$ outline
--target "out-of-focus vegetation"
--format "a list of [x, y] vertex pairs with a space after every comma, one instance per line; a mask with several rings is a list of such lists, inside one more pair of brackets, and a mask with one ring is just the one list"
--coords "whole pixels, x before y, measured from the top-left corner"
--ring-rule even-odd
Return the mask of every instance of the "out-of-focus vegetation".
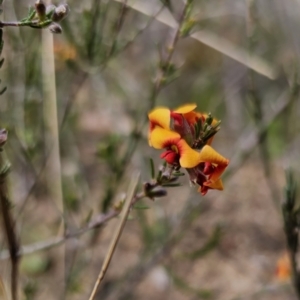
[[[290, 280], [291, 272], [284, 278], [276, 276], [277, 263], [286, 251], [280, 207], [285, 183], [285, 168], [295, 169], [295, 182], [299, 181], [299, 92], [300, 38], [298, 34], [300, 9], [300, 1], [266, 0], [187, 1], [192, 5], [184, 12], [184, 1], [136, 0], [132, 1], [94, 0], [69, 0], [70, 15], [60, 23], [62, 34], [53, 36], [54, 47], [44, 50], [41, 30], [21, 27], [7, 27], [3, 29], [4, 48], [2, 54], [5, 60], [0, 72], [1, 88], [6, 86], [7, 90], [0, 98], [0, 125], [9, 131], [5, 152], [11, 164], [9, 187], [16, 234], [22, 250], [19, 269], [20, 299], [88, 299], [102, 264], [118, 218], [112, 214], [106, 224], [96, 223], [123, 199], [132, 176], [139, 169], [143, 181], [151, 180], [149, 158], [153, 158], [155, 167], [161, 164], [159, 154], [148, 146], [147, 112], [155, 106], [177, 107], [185, 103], [196, 103], [202, 112], [210, 112], [223, 122], [214, 143], [219, 152], [231, 160], [224, 177], [224, 192], [211, 191], [204, 197], [188, 186], [188, 175], [179, 179], [182, 186], [168, 189], [168, 196], [151, 201], [145, 198], [131, 212], [109, 269], [95, 299], [297, 299]], [[59, 131], [60, 175], [48, 178], [47, 168], [55, 137], [49, 137], [46, 122], [44, 78], [51, 75], [42, 68], [44, 53], [54, 51], [57, 107], [57, 122]], [[20, 20], [26, 16], [33, 1], [4, 1], [1, 21]], [[2, 284], [9, 294], [10, 264], [5, 235], [1, 230], [0, 297]], [[51, 182], [61, 182], [63, 204], [61, 208], [53, 188]], [[90, 229], [82, 235], [81, 228]]]

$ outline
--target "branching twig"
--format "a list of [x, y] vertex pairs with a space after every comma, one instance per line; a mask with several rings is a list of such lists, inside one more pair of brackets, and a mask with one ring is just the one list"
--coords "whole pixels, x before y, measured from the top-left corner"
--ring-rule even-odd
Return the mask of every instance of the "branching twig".
[[[120, 214], [120, 211], [117, 209], [112, 209], [106, 213], [97, 215], [88, 225], [76, 231], [71, 233], [67, 233], [62, 237], [55, 237], [39, 242], [31, 244], [26, 246], [22, 246], [17, 253], [17, 256], [21, 256], [31, 254], [35, 252], [49, 249], [58, 246], [62, 244], [69, 239], [78, 237], [87, 232], [93, 229], [98, 228], [105, 224], [108, 221], [114, 218]], [[132, 201], [131, 206], [135, 205], [134, 204], [145, 196], [144, 192], [136, 194]], [[9, 250], [3, 250], [0, 254], [0, 260], [4, 260], [9, 258]]]

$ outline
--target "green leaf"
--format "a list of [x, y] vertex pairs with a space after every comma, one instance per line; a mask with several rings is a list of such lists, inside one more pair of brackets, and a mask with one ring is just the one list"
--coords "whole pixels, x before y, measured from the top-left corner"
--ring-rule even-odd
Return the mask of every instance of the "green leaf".
[[161, 185], [164, 187], [177, 187], [182, 185], [179, 183], [162, 183]]
[[172, 174], [172, 175], [177, 177], [184, 176], [185, 176], [185, 173], [178, 171], [174, 171]]
[[154, 162], [152, 158], [150, 158], [150, 163], [151, 177], [153, 180], [155, 177], [155, 169]]

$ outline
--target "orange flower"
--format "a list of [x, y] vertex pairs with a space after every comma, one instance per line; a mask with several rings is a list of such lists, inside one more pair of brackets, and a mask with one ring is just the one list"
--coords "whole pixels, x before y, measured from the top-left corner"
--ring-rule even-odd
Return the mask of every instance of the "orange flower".
[[161, 154], [161, 158], [165, 159], [169, 164], [186, 168], [190, 176], [190, 180], [195, 184], [200, 186], [200, 191], [204, 196], [208, 189], [216, 189], [221, 190], [224, 188], [220, 177], [228, 165], [229, 161], [218, 153], [210, 145], [206, 145], [199, 151], [192, 149], [186, 141], [181, 137], [179, 133], [156, 126], [152, 131], [149, 138], [152, 146], [157, 149], [166, 149], [166, 151]]
[[203, 195], [205, 195], [209, 189], [223, 190], [223, 183], [221, 179], [219, 178], [220, 176], [223, 172], [228, 164], [228, 160], [222, 168], [221, 172], [220, 170], [220, 166], [219, 164], [219, 168], [210, 162], [201, 163], [196, 167], [191, 169], [187, 169], [187, 173], [188, 172], [190, 176], [190, 180], [193, 184], [197, 184], [199, 187], [198, 191]]
[[[192, 131], [188, 122], [184, 117], [186, 114], [190, 114], [196, 107], [196, 104], [186, 104], [173, 111], [165, 107], [158, 107], [151, 111], [148, 115], [150, 123], [149, 130], [149, 136], [150, 136], [152, 129], [153, 131], [156, 127], [160, 127], [164, 129], [173, 130], [183, 135], [190, 135]], [[149, 145], [151, 146], [151, 140], [149, 137]]]
[[[160, 127], [164, 129], [173, 130], [181, 135], [188, 143], [190, 146], [195, 138], [195, 126], [200, 120], [203, 125], [208, 116], [209, 115], [194, 111], [197, 106], [196, 104], [186, 104], [174, 110], [171, 110], [165, 107], [158, 107], [151, 111], [148, 115], [150, 123], [149, 130], [149, 145], [152, 146], [150, 137], [151, 131], [155, 129], [156, 127]], [[219, 122], [214, 118], [211, 125], [214, 126]], [[213, 137], [206, 142], [210, 145], [212, 141]]]
[[161, 156], [167, 163], [176, 167], [181, 167], [186, 168], [190, 176], [191, 182], [200, 186], [199, 191], [204, 196], [209, 189], [223, 190], [223, 184], [220, 177], [229, 163], [228, 159], [223, 157], [210, 146], [214, 135], [218, 130], [218, 121], [205, 114], [195, 112], [196, 104], [187, 104], [172, 111], [165, 107], [160, 107], [153, 110], [148, 114], [150, 123], [148, 139], [149, 145], [157, 149], [165, 149]]
[[148, 115], [150, 122], [150, 130], [154, 129], [157, 125], [165, 129], [171, 129], [170, 127], [171, 119], [171, 115], [175, 113], [176, 114], [184, 114], [182, 115], [188, 114], [194, 110], [197, 106], [196, 104], [187, 104], [178, 108], [173, 111], [166, 107], [158, 107], [152, 110]]

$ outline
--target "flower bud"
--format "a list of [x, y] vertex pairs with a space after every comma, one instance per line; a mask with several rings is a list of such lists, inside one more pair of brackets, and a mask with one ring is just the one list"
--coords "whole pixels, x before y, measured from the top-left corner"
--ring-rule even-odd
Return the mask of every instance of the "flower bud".
[[35, 6], [36, 12], [38, 16], [39, 20], [41, 20], [41, 21], [45, 19], [46, 13], [46, 7], [43, 1], [42, 0], [38, 0], [35, 2]]
[[62, 4], [55, 8], [55, 9], [52, 16], [52, 20], [55, 22], [59, 22], [61, 21], [68, 15], [69, 11], [69, 6], [66, 4]]
[[167, 195], [167, 191], [165, 189], [158, 187], [157, 188], [153, 182], [153, 184], [148, 182], [144, 183], [144, 192], [145, 196], [151, 199], [152, 201], [155, 198], [163, 197]]
[[54, 13], [54, 12], [56, 8], [56, 6], [52, 4], [48, 4], [50, 5], [47, 5], [46, 10], [46, 16], [49, 18], [51, 18], [53, 13]]
[[211, 125], [213, 121], [213, 119], [210, 113], [209, 113], [207, 117], [206, 118], [205, 122], [209, 125]]
[[165, 189], [159, 188], [157, 188], [153, 190], [148, 193], [148, 197], [152, 199], [154, 198], [158, 198], [165, 197], [167, 195], [167, 191]]
[[62, 33], [62, 29], [60, 25], [56, 23], [53, 23], [48, 27], [50, 31], [54, 34], [60, 34]]

